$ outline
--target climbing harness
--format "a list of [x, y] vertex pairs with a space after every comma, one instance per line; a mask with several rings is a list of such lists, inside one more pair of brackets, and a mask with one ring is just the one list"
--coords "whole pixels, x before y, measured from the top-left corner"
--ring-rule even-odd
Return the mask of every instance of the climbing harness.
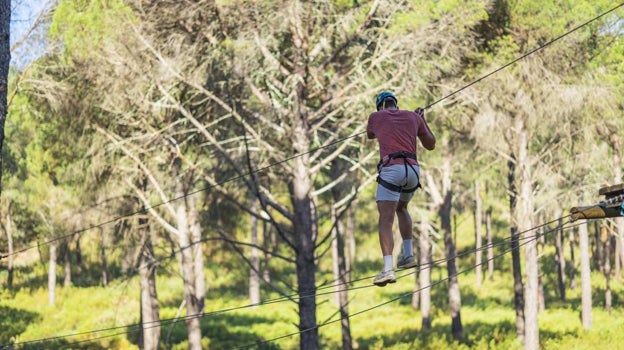
[[[422, 187], [420, 183], [420, 179], [418, 173], [411, 163], [407, 161], [408, 157], [409, 159], [418, 160], [415, 154], [407, 152], [400, 151], [398, 152], [392, 153], [385, 156], [381, 159], [377, 166], [378, 172], [377, 182], [384, 187], [390, 190], [395, 192], [406, 193], [411, 193]], [[389, 163], [393, 159], [397, 159], [402, 157], [404, 161], [405, 171], [405, 176], [406, 182], [408, 175], [408, 166], [413, 170], [417, 177], [418, 183], [415, 187], [406, 189], [402, 186], [395, 185], [382, 179], [380, 175], [381, 169]]]

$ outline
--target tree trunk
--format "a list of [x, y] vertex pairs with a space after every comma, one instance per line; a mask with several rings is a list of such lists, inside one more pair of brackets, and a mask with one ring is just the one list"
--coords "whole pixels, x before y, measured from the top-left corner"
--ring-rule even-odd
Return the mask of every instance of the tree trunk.
[[[615, 280], [619, 282], [621, 277], [620, 278], [621, 272], [621, 259], [622, 245], [621, 236], [619, 232], [618, 232], [616, 236], [615, 242], [614, 263], [614, 268]], [[616, 223], [616, 230], [620, 227], [615, 219]]]
[[101, 239], [100, 258], [102, 266], [102, 284], [103, 286], [107, 286], [109, 280], [109, 276], [107, 260], [107, 253], [106, 249], [107, 237], [106, 231], [101, 228], [99, 228]]
[[[349, 220], [353, 221], [353, 218], [349, 218], [352, 202], [340, 218], [335, 207], [332, 204], [331, 213], [331, 221], [334, 225], [331, 234], [331, 241], [334, 283], [339, 310], [341, 318], [342, 342], [342, 348], [345, 350], [353, 349], [353, 341], [351, 333], [348, 306], [348, 284], [349, 282], [348, 259], [345, 253], [345, 237], [343, 221], [347, 221], [347, 225], [353, 225], [353, 222], [349, 223]], [[348, 165], [342, 161], [334, 161], [331, 166], [330, 173], [332, 181], [338, 180], [343, 173], [347, 170]], [[346, 182], [333, 187], [331, 191], [333, 202], [337, 203], [343, 199], [347, 194], [346, 188], [351, 186]]]
[[[294, 107], [297, 112], [292, 125], [293, 134], [292, 141], [295, 153], [304, 155], [293, 159], [292, 168], [292, 182], [290, 189], [294, 213], [293, 218], [293, 225], [295, 238], [294, 242], [296, 253], [296, 271], [298, 283], [299, 311], [300, 346], [300, 350], [315, 350], [319, 348], [318, 337], [318, 330], [316, 322], [316, 290], [315, 281], [316, 265], [314, 253], [315, 249], [315, 231], [316, 225], [313, 221], [311, 196], [312, 184], [309, 172], [310, 166], [310, 161], [308, 153], [310, 148], [308, 117], [305, 106], [305, 87], [303, 83], [306, 75], [304, 59], [301, 52], [297, 51], [294, 64], [295, 75], [300, 78], [300, 82], [296, 87]], [[300, 18], [298, 16], [294, 22]]]
[[493, 281], [494, 267], [494, 257], [493, 238], [493, 234], [491, 224], [492, 226], [492, 207], [489, 207], [486, 211], [485, 216], [486, 226], [487, 248], [487, 254], [488, 264], [487, 262], [488, 270], [488, 277], [490, 281]]
[[14, 259], [13, 255], [14, 253], [12, 227], [12, 223], [10, 213], [10, 207], [7, 203], [6, 212], [6, 217], [5, 230], [7, 237], [8, 258], [7, 267], [7, 283], [8, 289], [12, 289], [13, 284], [14, 264]]
[[316, 266], [314, 258], [314, 251], [313, 232], [310, 191], [311, 187], [310, 179], [307, 170], [307, 155], [293, 159], [294, 175], [292, 187], [292, 197], [294, 212], [294, 228], [296, 252], [296, 271], [298, 283], [299, 307], [299, 329], [302, 333], [300, 337], [300, 350], [314, 350], [319, 348], [318, 339], [318, 329], [316, 323], [316, 297], [315, 274]]
[[71, 269], [71, 255], [69, 242], [68, 240], [64, 240], [62, 247], [62, 252], [64, 267], [64, 276], [63, 287], [67, 287], [71, 286], [72, 282]]
[[566, 265], [564, 253], [564, 234], [562, 224], [563, 226], [563, 219], [560, 217], [556, 231], [555, 242], [555, 249], [556, 247], [555, 255], [557, 274], [558, 288], [560, 299], [565, 302], [566, 299], [566, 282], [565, 267]]
[[[538, 274], [537, 278], [538, 286], [538, 314], [546, 310], [546, 300], [543, 281], [543, 275], [541, 271], [541, 267], [539, 263], [539, 257], [543, 255], [545, 244], [546, 246], [546, 236], [544, 232], [545, 229], [542, 229], [540, 233], [539, 238], [537, 243], [536, 252], [537, 256], [536, 257], [538, 264]], [[541, 223], [545, 222], [544, 218], [540, 218], [537, 222]], [[539, 326], [538, 329], [539, 332]]]
[[357, 199], [352, 202], [351, 206], [347, 210], [347, 218], [345, 235], [346, 247], [347, 247], [346, 252], [346, 262], [347, 276], [345, 277], [349, 282], [351, 279], [351, 274], [353, 263], [355, 262], [356, 250], [356, 242], [355, 238], [356, 224], [356, 213]]
[[432, 246], [430, 242], [427, 219], [423, 218], [420, 224], [421, 227], [419, 237], [419, 274], [420, 296], [420, 308], [422, 320], [422, 329], [427, 330], [431, 329], [431, 317], [430, 313], [431, 307], [431, 288]]
[[187, 222], [187, 214], [184, 205], [179, 205], [177, 214], [179, 247], [181, 251], [178, 255], [181, 269], [184, 287], [184, 293], [187, 315], [185, 322], [187, 327], [189, 346], [189, 350], [201, 350], [201, 336], [200, 321], [197, 316], [199, 313], [199, 299], [195, 289], [195, 284], [193, 260], [193, 255], [189, 247], [191, 242], [190, 238], [190, 234]]
[[475, 221], [475, 280], [477, 288], [481, 287], [483, 278], [482, 273], [482, 220], [482, 202], [480, 194], [480, 182], [477, 180], [474, 181], [475, 189], [475, 213], [474, 217]]
[[342, 230], [340, 226], [341, 226], [337, 219], [335, 208], [331, 208], [331, 219], [335, 226], [332, 228], [331, 235], [331, 245], [332, 263], [333, 283], [335, 292], [334, 297], [334, 302], [340, 306], [341, 294], [343, 291], [343, 283], [345, 283], [344, 279], [344, 275], [341, 275], [340, 268], [341, 259], [339, 249], [340, 249], [339, 245], [343, 245], [344, 250], [344, 245], [343, 241], [339, 236]]
[[[594, 266], [597, 266], [600, 272], [604, 274], [604, 263], [603, 259], [604, 257], [603, 246], [601, 238], [601, 230], [599, 226], [599, 221], [593, 221], [594, 225], [594, 232], [595, 238], [593, 241], [595, 242], [594, 251], [591, 256], [594, 260]], [[590, 238], [590, 247], [592, 240]]]
[[[539, 301], [539, 271], [537, 251], [537, 240], [530, 233], [535, 231], [525, 233], [525, 255], [526, 277], [525, 292], [524, 296], [525, 302], [525, 349], [535, 350], [539, 348], [539, 332], [538, 323]], [[527, 229], [525, 227], [523, 231]]]
[[341, 224], [334, 208], [332, 208], [332, 220], [335, 224], [332, 234], [332, 250], [333, 266], [334, 282], [341, 319], [342, 337], [342, 350], [348, 350], [353, 349], [353, 343], [350, 328], [350, 323], [348, 309], [348, 290], [347, 292], [348, 281], [345, 277], [347, 276], [344, 238], [341, 232]]
[[49, 305], [54, 305], [56, 296], [55, 290], [56, 286], [56, 270], [57, 250], [57, 246], [54, 242], [49, 244], [49, 257], [48, 280], [48, 297]]
[[614, 257], [615, 263], [615, 277], [618, 282], [621, 278], [621, 270], [624, 265], [624, 218], [620, 217], [614, 218], [615, 225], [615, 229], [617, 233], [616, 240], [616, 252]]
[[518, 156], [516, 169], [519, 173], [519, 177], [521, 182], [520, 193], [520, 203], [518, 213], [516, 220], [520, 231], [524, 233], [526, 277], [525, 293], [524, 297], [525, 303], [525, 334], [524, 339], [525, 349], [530, 350], [535, 350], [539, 348], [539, 329], [538, 325], [539, 299], [539, 276], [538, 243], [539, 237], [534, 236], [539, 234], [536, 230], [531, 230], [533, 223], [531, 219], [533, 215], [532, 184], [531, 169], [530, 160], [528, 154], [528, 134], [522, 116], [515, 116], [515, 128], [518, 139]]
[[591, 329], [592, 325], [592, 304], [590, 270], [589, 242], [587, 221], [583, 220], [579, 227], [579, 242], [580, 256], [581, 278], [581, 283], [582, 287], [581, 294], [581, 301], [582, 305], [581, 318], [584, 329]]
[[576, 289], [577, 285], [577, 276], [575, 256], [574, 250], [575, 244], [574, 230], [572, 227], [569, 231], [569, 237], [570, 259], [570, 288], [575, 289]]
[[257, 214], [258, 200], [256, 196], [252, 196], [251, 201], [250, 208], [252, 212], [250, 216], [250, 242], [252, 246], [250, 250], [250, 261], [251, 265], [249, 274], [249, 296], [251, 305], [255, 305], [260, 303], [260, 268], [259, 249], [255, 247], [259, 245], [258, 234], [258, 223]]
[[[11, 56], [10, 49], [10, 34], [11, 12], [11, 0], [1, 0], [0, 3], [0, 154], [4, 154], [2, 152], [5, 134], [5, 123], [7, 115], [7, 104], [8, 82], [9, 68]], [[2, 171], [4, 168], [3, 157], [0, 157], [0, 194], [2, 194]]]
[[[624, 264], [624, 218], [620, 217], [613, 218], [616, 226], [615, 228], [617, 235], [615, 249], [616, 250], [614, 258], [615, 262], [615, 278], [619, 281], [621, 277], [621, 269]], [[621, 166], [622, 162], [621, 138], [616, 134], [612, 134], [609, 138], [610, 144], [613, 151], [613, 160], [612, 164], [614, 164], [614, 184], [622, 183], [623, 179], [623, 171]]]
[[[126, 249], [124, 249], [123, 254], [121, 258], [121, 272], [124, 274], [129, 274], [135, 263], [136, 256], [137, 250], [136, 243], [126, 243], [125, 245]], [[121, 240], [124, 242], [131, 242], [132, 238], [130, 224], [126, 222], [122, 222], [119, 226], [118, 230], [115, 234], [121, 236]]]
[[[414, 242], [416, 246], [414, 251], [415, 259], [419, 264], [417, 268], [415, 276], [414, 291], [412, 295], [411, 305], [413, 309], [417, 310], [420, 305], [420, 289], [421, 289], [419, 280], [422, 268], [420, 264], [421, 256], [420, 237], [424, 234], [421, 229], [419, 233], [417, 230], [418, 240]], [[420, 227], [422, 230], [422, 219], [421, 221]]]
[[190, 241], [193, 263], [193, 271], [195, 291], [198, 301], [197, 313], [200, 314], [204, 312], [206, 288], [206, 283], [204, 269], [203, 247], [204, 245], [202, 241], [202, 230], [199, 215], [199, 211], [197, 203], [198, 194], [192, 194], [186, 198], [188, 202], [189, 228], [191, 236], [191, 243]]
[[442, 211], [440, 214], [442, 224], [442, 228], [444, 231], [445, 251], [447, 259], [447, 271], [449, 279], [449, 303], [452, 322], [451, 329], [454, 339], [461, 340], [463, 337], [463, 329], [461, 321], [461, 296], [458, 281], [456, 258], [456, 251], [455, 244], [453, 240], [450, 222], [450, 212], [451, 206], [452, 194], [449, 190], [445, 196], [445, 203]]
[[74, 265], [76, 273], [79, 277], [82, 273], [82, 251], [80, 241], [81, 243], [81, 236], [82, 235], [79, 234], [75, 235], [75, 261]]
[[[524, 298], [520, 255], [519, 246], [519, 235], [517, 223], [512, 220], [510, 228], [511, 235], [512, 263], [514, 286], [514, 303], [516, 314], [515, 325], [516, 323], [516, 336], [524, 343], [525, 331], [524, 306]], [[510, 218], [516, 217], [517, 197], [517, 191], [515, 181], [515, 158], [512, 153], [511, 158], [508, 162], [508, 187], [510, 211]]]
[[538, 267], [538, 271], [539, 275], [538, 276], [538, 314], [546, 310], [546, 301], [543, 282], [543, 277], [541, 273], [539, 273], [539, 268], [539, 264]]
[[[415, 275], [414, 287], [414, 291], [412, 295], [411, 304], [412, 308], [416, 311], [419, 307], [420, 305], [420, 289], [421, 289], [419, 280], [420, 278], [420, 273], [418, 270]], [[416, 252], [416, 257], [414, 257], [420, 261], [420, 255], [419, 248], [418, 246]]]
[[139, 229], [138, 227], [139, 236], [144, 242], [139, 256], [140, 292], [140, 306], [141, 312], [140, 316], [141, 324], [141, 333], [139, 347], [143, 350], [157, 350], [158, 348], [161, 330], [159, 314], [159, 306], [156, 287], [156, 266], [154, 257], [152, 239], [148, 219], [143, 218], [139, 220]]
[[441, 221], [441, 227], [444, 233], [445, 253], [447, 261], [447, 271], [449, 282], [449, 300], [450, 312], [452, 320], [451, 327], [453, 338], [459, 340], [463, 339], [463, 328], [461, 320], [461, 296], [458, 281], [458, 273], [456, 259], [456, 249], [452, 234], [451, 219], [452, 191], [450, 187], [450, 165], [445, 163], [444, 170], [444, 175], [446, 185], [444, 186], [444, 200], [442, 205], [439, 209], [439, 214]]
[[[157, 350], [159, 345], [161, 329], [159, 313], [159, 306], [156, 287], [156, 262], [154, 256], [152, 233], [149, 218], [139, 216], [137, 228], [138, 236], [138, 241], [141, 242], [138, 254], [138, 266], [140, 278], [140, 321], [141, 327], [139, 337], [139, 346], [141, 350]], [[142, 191], [146, 191], [148, 182], [147, 176], [143, 176], [138, 185]], [[146, 208], [142, 206], [142, 212]], [[102, 246], [104, 247], [104, 238]]]
[[263, 265], [262, 276], [264, 281], [271, 282], [270, 267], [271, 254], [268, 253], [277, 251], [277, 245], [276, 236], [272, 226], [267, 223], [263, 223], [263, 246], [264, 250], [263, 259]]
[[[608, 314], [611, 314], [612, 303], [611, 280], [611, 246], [611, 234], [609, 233], [609, 229], [606, 222], [602, 226], [601, 230], [602, 232], [601, 237], [604, 243], [604, 260], [604, 267], [603, 269], [606, 283], [605, 288], [605, 308]], [[610, 229], [614, 229], [613, 225]]]
[[183, 181], [179, 180], [176, 190], [176, 198], [185, 198], [182, 200], [177, 201], [176, 216], [177, 235], [179, 248], [180, 251], [178, 256], [183, 282], [183, 286], [187, 317], [185, 320], [188, 336], [189, 350], [201, 350], [201, 336], [200, 320], [198, 316], [200, 312], [200, 298], [196, 291], [196, 280], [193, 253], [191, 246], [191, 234], [189, 212], [189, 203], [186, 197], [187, 193], [184, 189]]

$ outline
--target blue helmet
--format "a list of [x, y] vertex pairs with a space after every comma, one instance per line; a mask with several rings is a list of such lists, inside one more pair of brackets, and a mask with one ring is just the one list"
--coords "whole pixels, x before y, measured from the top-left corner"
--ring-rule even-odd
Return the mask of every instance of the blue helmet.
[[386, 91], [384, 91], [377, 95], [376, 100], [376, 107], [378, 111], [380, 108], [380, 107], [387, 98], [391, 98], [394, 99], [395, 103], [398, 103], [398, 101], [394, 94], [392, 92]]

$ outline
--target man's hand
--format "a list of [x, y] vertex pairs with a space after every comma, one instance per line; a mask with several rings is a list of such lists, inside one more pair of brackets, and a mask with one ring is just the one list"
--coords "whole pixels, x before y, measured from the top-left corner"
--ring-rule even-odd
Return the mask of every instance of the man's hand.
[[424, 119], [424, 109], [419, 107], [419, 109], [418, 107], [415, 111], [418, 115]]

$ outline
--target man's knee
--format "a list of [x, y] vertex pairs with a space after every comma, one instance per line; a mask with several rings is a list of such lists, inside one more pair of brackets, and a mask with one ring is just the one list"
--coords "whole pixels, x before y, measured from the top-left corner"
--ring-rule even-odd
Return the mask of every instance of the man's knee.
[[407, 202], [399, 201], [396, 207], [395, 211], [399, 214], [403, 213], [407, 213]]
[[376, 204], [378, 204], [378, 209], [380, 216], [384, 218], [393, 217], [396, 209], [397, 207], [397, 202], [385, 201], [380, 201]]

